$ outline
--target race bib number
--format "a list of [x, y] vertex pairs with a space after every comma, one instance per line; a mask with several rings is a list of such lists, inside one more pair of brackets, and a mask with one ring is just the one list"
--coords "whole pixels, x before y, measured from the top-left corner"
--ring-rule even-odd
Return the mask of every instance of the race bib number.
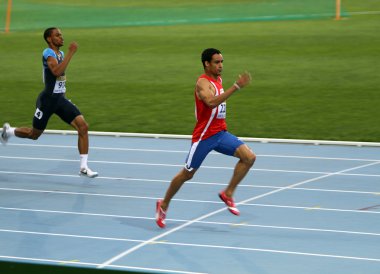
[[67, 76], [63, 75], [58, 77], [57, 76], [54, 88], [53, 93], [65, 93], [66, 91], [66, 86], [65, 88], [66, 81], [66, 77]]
[[66, 92], [66, 88], [65, 85], [66, 81], [65, 80], [61, 81], [62, 80], [57, 80], [55, 84], [55, 86], [53, 92], [54, 93], [64, 93]]
[[226, 117], [226, 103], [224, 102], [222, 103], [218, 106], [217, 117], [217, 119], [225, 119]]

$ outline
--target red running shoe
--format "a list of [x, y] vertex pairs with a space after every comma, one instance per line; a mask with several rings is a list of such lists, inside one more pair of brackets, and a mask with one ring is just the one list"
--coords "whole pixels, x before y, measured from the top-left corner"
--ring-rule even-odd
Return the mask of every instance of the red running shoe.
[[227, 206], [229, 211], [233, 214], [238, 216], [240, 215], [240, 211], [236, 208], [233, 198], [230, 198], [226, 196], [224, 191], [223, 191], [219, 193], [220, 200], [221, 199]]
[[157, 225], [161, 228], [165, 228], [166, 224], [165, 223], [166, 213], [161, 207], [162, 200], [158, 200], [156, 203], [156, 221]]

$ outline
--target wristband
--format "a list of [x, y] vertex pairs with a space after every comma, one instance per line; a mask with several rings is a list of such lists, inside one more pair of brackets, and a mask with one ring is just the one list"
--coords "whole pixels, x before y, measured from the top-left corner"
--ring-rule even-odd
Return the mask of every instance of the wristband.
[[241, 88], [237, 83], [236, 81], [233, 85], [234, 86], [238, 89], [236, 90], [240, 90]]

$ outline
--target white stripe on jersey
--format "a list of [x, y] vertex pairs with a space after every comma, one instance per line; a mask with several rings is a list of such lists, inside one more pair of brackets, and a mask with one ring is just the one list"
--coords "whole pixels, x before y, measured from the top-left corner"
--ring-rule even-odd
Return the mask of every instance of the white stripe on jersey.
[[214, 110], [213, 108], [209, 119], [207, 124], [199, 138], [198, 142], [201, 141], [203, 136], [204, 136], [208, 129], [213, 119], [214, 118], [217, 111], [217, 107], [214, 108]]
[[209, 126], [215, 115], [217, 110], [217, 108], [215, 108], [211, 110], [213, 111], [212, 112], [209, 119], [207, 124], [200, 137], [198, 141], [192, 144], [189, 154], [188, 159], [186, 163], [185, 168], [189, 171], [193, 170], [190, 168], [190, 164], [194, 155], [196, 149], [199, 143], [209, 127]]

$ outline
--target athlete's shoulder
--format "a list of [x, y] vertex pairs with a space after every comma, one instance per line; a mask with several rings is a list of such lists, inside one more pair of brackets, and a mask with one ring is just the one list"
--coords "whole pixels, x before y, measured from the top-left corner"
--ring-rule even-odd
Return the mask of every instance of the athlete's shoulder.
[[45, 48], [47, 49], [44, 49], [43, 54], [44, 59], [46, 59], [51, 56], [52, 57], [56, 58], [56, 54], [53, 49], [49, 48]]
[[[205, 85], [209, 85], [210, 84], [210, 80], [208, 79], [206, 75], [200, 75], [202, 76], [198, 77], [196, 84], [197, 88], [198, 87]], [[204, 76], [206, 77], [203, 77]]]
[[216, 80], [205, 74], [202, 74], [202, 75], [198, 77], [198, 81], [202, 79], [205, 79], [201, 81], [205, 81], [205, 80], [212, 83], [220, 83], [221, 85], [222, 81], [222, 79], [219, 75]]
[[209, 80], [209, 77], [205, 74], [203, 74], [199, 76], [198, 79], [198, 80], [203, 79]]

